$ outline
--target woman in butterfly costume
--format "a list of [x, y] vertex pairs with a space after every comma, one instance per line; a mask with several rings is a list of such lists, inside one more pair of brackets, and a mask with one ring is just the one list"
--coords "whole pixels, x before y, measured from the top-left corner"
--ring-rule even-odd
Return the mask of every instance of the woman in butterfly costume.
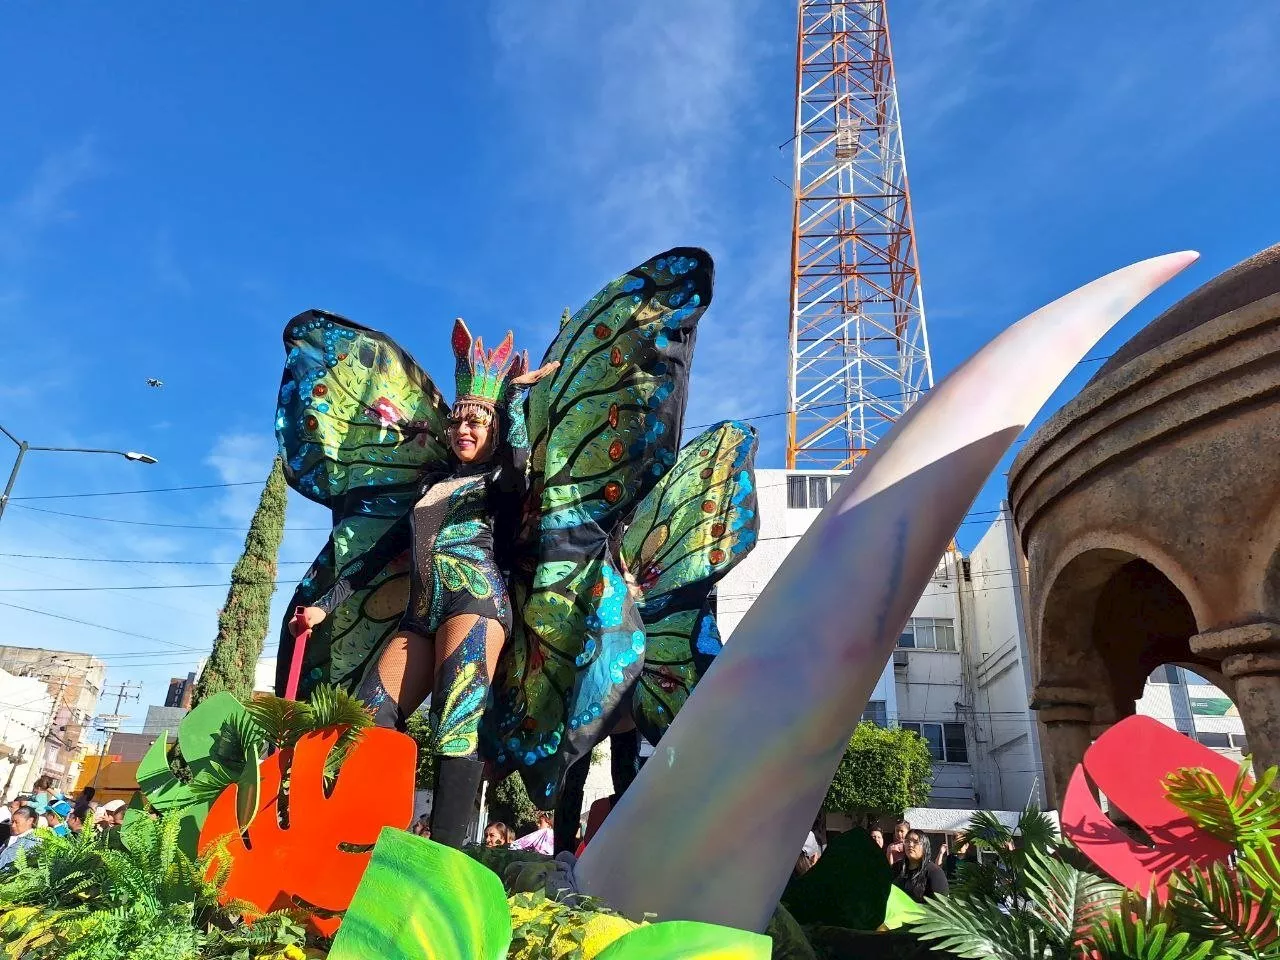
[[[742, 422], [726, 421], [679, 448], [697, 322], [712, 299], [711, 257], [699, 249], [677, 247], [614, 279], [562, 325], [537, 372], [516, 357], [511, 336], [487, 353], [459, 321], [453, 332], [458, 398], [452, 409], [413, 359], [385, 335], [316, 309], [293, 318], [285, 329], [286, 363], [275, 424], [290, 486], [333, 511], [333, 534], [294, 595], [314, 626], [305, 651], [300, 696], [321, 681], [345, 685], [373, 707], [378, 724], [395, 727], [431, 693], [439, 758], [432, 837], [461, 845], [485, 760], [497, 777], [518, 770], [538, 807], [553, 807], [566, 770], [613, 730], [632, 725], [655, 744], [720, 647], [710, 595], [717, 581], [754, 546], [758, 528], [753, 469], [756, 433]], [[283, 689], [294, 640], [285, 620], [276, 687]]]

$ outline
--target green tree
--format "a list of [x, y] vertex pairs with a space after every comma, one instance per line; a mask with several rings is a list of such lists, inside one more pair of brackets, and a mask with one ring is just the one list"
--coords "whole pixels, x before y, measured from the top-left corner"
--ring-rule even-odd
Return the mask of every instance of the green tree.
[[417, 743], [417, 764], [415, 778], [415, 787], [420, 790], [434, 790], [434, 766], [433, 761], [436, 750], [435, 730], [429, 713], [422, 709], [410, 716], [406, 722], [406, 733]]
[[226, 691], [241, 699], [248, 699], [252, 694], [255, 670], [270, 624], [271, 599], [275, 589], [278, 553], [283, 533], [287, 499], [282, 460], [276, 458], [246, 536], [244, 549], [231, 574], [231, 582], [225, 604], [219, 615], [217, 635], [209, 659], [194, 690], [193, 704], [217, 692]]
[[932, 779], [932, 759], [926, 742], [916, 733], [899, 728], [883, 728], [869, 722], [863, 722], [857, 727], [846, 748], [824, 802], [824, 809], [848, 814], [864, 824], [885, 815], [900, 816], [908, 807], [925, 805], [928, 801]]
[[488, 801], [489, 819], [503, 822], [519, 832], [536, 827], [537, 809], [529, 798], [522, 779], [518, 774], [512, 774], [492, 787]]

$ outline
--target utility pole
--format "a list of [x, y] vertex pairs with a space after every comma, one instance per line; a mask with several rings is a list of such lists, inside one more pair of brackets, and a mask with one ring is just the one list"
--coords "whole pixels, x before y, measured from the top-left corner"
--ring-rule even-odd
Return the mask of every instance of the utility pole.
[[[141, 684], [132, 680], [118, 684], [116, 705], [113, 713], [108, 715], [102, 715], [98, 718], [103, 734], [103, 740], [93, 780], [92, 787], [96, 789], [102, 770], [111, 735], [119, 729], [120, 723], [127, 716], [119, 714], [123, 703], [128, 700], [140, 701]], [[104, 693], [110, 693], [105, 688]]]
[[[63, 695], [68, 684], [69, 664], [64, 664], [62, 675], [58, 682], [57, 692], [54, 696], [47, 721], [38, 746], [39, 753], [32, 764], [24, 782], [23, 793], [28, 793], [33, 789], [34, 783], [44, 768], [44, 764], [47, 760], [47, 747], [59, 712], [63, 704]], [[39, 677], [47, 682], [51, 682], [51, 678]]]

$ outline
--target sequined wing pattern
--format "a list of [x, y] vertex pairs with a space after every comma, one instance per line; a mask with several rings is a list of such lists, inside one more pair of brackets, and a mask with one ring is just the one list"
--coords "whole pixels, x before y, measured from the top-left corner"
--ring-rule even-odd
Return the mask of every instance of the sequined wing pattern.
[[717, 582], [755, 546], [759, 525], [754, 469], [757, 435], [749, 425], [730, 421], [708, 430], [683, 447], [675, 464], [639, 506], [623, 538], [621, 555], [641, 591], [640, 611], [645, 625], [646, 641], [643, 671], [631, 697], [632, 714], [644, 738], [655, 744], [721, 647], [710, 595]]
[[674, 461], [680, 435], [697, 324], [712, 299], [713, 263], [705, 250], [678, 247], [652, 259], [611, 282], [563, 325], [542, 362], [560, 361], [557, 372], [530, 391], [527, 413], [532, 481], [540, 493], [540, 527], [545, 531], [578, 527], [589, 520], [608, 533], [626, 516]]
[[[445, 434], [449, 409], [438, 389], [407, 352], [385, 335], [334, 314], [312, 309], [293, 318], [284, 329], [286, 363], [277, 406], [276, 431], [288, 482], [298, 493], [331, 508], [334, 528], [329, 541], [299, 585], [290, 607], [311, 605], [328, 591], [338, 577], [352, 575], [367, 550], [417, 501], [422, 468], [444, 462], [449, 454]], [[305, 654], [301, 688], [303, 694], [319, 681], [355, 686], [373, 654], [398, 623], [408, 597], [408, 536], [404, 554], [392, 559], [363, 589], [355, 591], [312, 633]], [[281, 687], [292, 653], [292, 636], [282, 627], [277, 686]]]
[[611, 282], [564, 323], [542, 362], [560, 361], [558, 370], [531, 390], [526, 405], [530, 447], [530, 493], [513, 592], [519, 614], [509, 653], [496, 679], [492, 753], [500, 767], [519, 769], [535, 802], [545, 805], [555, 796], [565, 765], [585, 753], [605, 734], [642, 666], [645, 636], [635, 591], [629, 589], [616, 553], [621, 526], [676, 459], [697, 323], [712, 299], [713, 263], [705, 250], [678, 248], [659, 255]]

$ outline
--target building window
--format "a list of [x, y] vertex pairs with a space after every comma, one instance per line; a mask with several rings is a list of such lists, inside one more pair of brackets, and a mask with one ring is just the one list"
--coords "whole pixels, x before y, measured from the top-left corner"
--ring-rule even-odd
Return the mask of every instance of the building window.
[[809, 508], [824, 508], [828, 501], [828, 477], [822, 476], [820, 477], [809, 477]]
[[843, 479], [843, 475], [792, 475], [787, 478], [788, 500], [788, 507], [795, 509], [819, 509], [825, 506]]
[[949, 618], [912, 618], [898, 640], [899, 648], [918, 649], [931, 649], [954, 652], [957, 650], [953, 620]]
[[927, 743], [932, 757], [935, 761], [953, 763], [968, 763], [968, 757], [964, 723], [930, 723], [902, 722], [899, 726], [921, 736]]
[[1230, 734], [1231, 747], [1244, 753], [1248, 753], [1248, 745], [1247, 740], [1244, 734]]
[[1225, 749], [1230, 747], [1230, 739], [1227, 733], [1217, 732], [1202, 731], [1197, 734], [1197, 738], [1201, 744], [1214, 749]]
[[788, 481], [788, 508], [803, 509], [808, 507], [806, 478], [801, 476], [789, 476]]
[[863, 713], [862, 718], [862, 722], [869, 722], [879, 727], [883, 728], [887, 726], [887, 713], [885, 701], [869, 701], [866, 708]]

